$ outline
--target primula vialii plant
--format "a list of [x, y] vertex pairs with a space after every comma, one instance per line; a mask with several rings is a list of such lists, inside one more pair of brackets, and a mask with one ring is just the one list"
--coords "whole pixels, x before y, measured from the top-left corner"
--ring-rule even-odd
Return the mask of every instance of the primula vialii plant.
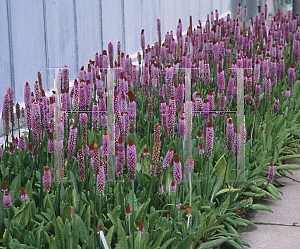
[[[5, 142], [0, 148], [0, 181], [2, 185], [0, 213], [0, 242], [7, 248], [76, 248], [215, 248], [225, 242], [236, 248], [251, 246], [241, 240], [238, 230], [253, 223], [236, 214], [236, 210], [253, 209], [272, 210], [261, 204], [254, 204], [261, 197], [267, 195], [274, 199], [280, 199], [280, 176], [300, 167], [296, 165], [282, 165], [286, 159], [299, 157], [300, 89], [300, 44], [299, 15], [293, 17], [291, 11], [284, 13], [279, 10], [270, 17], [267, 6], [262, 14], [251, 18], [247, 24], [247, 6], [238, 5], [238, 14], [224, 16], [216, 10], [210, 13], [205, 20], [196, 21], [190, 16], [188, 24], [180, 18], [174, 29], [162, 34], [164, 25], [160, 19], [152, 20], [157, 27], [157, 36], [149, 39], [150, 30], [144, 29], [136, 37], [132, 36], [133, 44], [140, 44], [141, 48], [135, 59], [124, 53], [125, 43], [112, 41], [85, 64], [81, 65], [74, 83], [70, 84], [71, 71], [65, 66], [58, 70], [54, 90], [48, 94], [43, 87], [42, 72], [37, 73], [36, 81], [28, 82], [24, 78], [24, 104], [14, 103], [18, 96], [10, 86], [3, 94], [3, 107], [2, 114]], [[154, 44], [147, 44], [147, 40], [155, 40]], [[89, 40], [99, 45], [97, 41]]]

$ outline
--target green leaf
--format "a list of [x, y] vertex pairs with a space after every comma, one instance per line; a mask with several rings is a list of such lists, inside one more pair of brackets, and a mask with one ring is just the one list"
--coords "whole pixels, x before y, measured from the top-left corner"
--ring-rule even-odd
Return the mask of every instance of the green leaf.
[[30, 200], [33, 200], [33, 194], [32, 183], [29, 179], [26, 185], [25, 190], [25, 191], [28, 196]]
[[167, 247], [177, 238], [172, 238], [168, 240], [162, 245], [163, 246], [159, 249], [167, 249]]
[[159, 213], [156, 211], [152, 213], [149, 218], [149, 232], [150, 234], [153, 230], [154, 232], [154, 227], [156, 223], [157, 217], [158, 219]]
[[9, 192], [11, 196], [11, 198], [13, 201], [20, 190], [21, 184], [21, 174], [20, 174], [16, 176], [12, 182], [9, 187]]
[[73, 189], [72, 194], [72, 198], [74, 210], [76, 213], [79, 213], [79, 203], [77, 193], [75, 189]]
[[[296, 158], [300, 158], [300, 154], [295, 154], [297, 155], [290, 155], [279, 157], [278, 160], [279, 161], [290, 159]], [[276, 166], [279, 167], [281, 166]]]
[[221, 176], [216, 183], [213, 190], [212, 191], [211, 198], [210, 202], [212, 202], [215, 197], [216, 193], [218, 192], [221, 187], [223, 183], [223, 176]]
[[221, 179], [220, 178], [225, 176], [226, 169], [226, 165], [225, 154], [223, 154], [219, 159], [216, 164], [214, 168], [216, 177], [217, 177], [217, 180]]
[[105, 236], [107, 244], [108, 244], [109, 248], [111, 248], [111, 244], [114, 230], [115, 227], [113, 226], [111, 226], [106, 236]]
[[168, 232], [170, 230], [167, 230], [163, 231], [161, 234], [161, 231], [158, 237], [157, 237], [153, 245], [152, 246], [153, 249], [161, 247], [160, 246], [162, 241]]
[[12, 221], [13, 221], [22, 228], [24, 229], [27, 224], [29, 220], [30, 205], [30, 201], [27, 201], [27, 202], [20, 211], [19, 211], [13, 216]]
[[257, 210], [263, 210], [268, 211], [273, 213], [273, 211], [268, 207], [264, 205], [260, 204], [253, 204], [249, 206], [249, 208]]
[[85, 215], [85, 221], [84, 221], [87, 228], [90, 228], [91, 226], [91, 211], [90, 204], [87, 208]]
[[36, 245], [38, 249], [39, 248], [41, 244], [41, 234], [43, 230], [43, 228], [44, 222], [41, 222], [36, 231], [35, 237], [36, 241]]
[[226, 188], [228, 189], [223, 189], [219, 191], [215, 194], [215, 198], [216, 197], [221, 194], [227, 193], [228, 192], [232, 192], [230, 191], [234, 192], [242, 190], [240, 189], [229, 188], [231, 189]]
[[79, 215], [75, 214], [74, 215], [73, 219], [74, 217], [77, 220], [78, 224], [79, 237], [82, 244], [86, 244], [87, 243], [88, 245], [89, 241], [89, 234], [87, 229], [84, 223]]
[[210, 249], [214, 247], [218, 246], [231, 239], [231, 237], [227, 237], [223, 238], [220, 238], [213, 241], [208, 242], [201, 244], [199, 248], [197, 249]]
[[281, 200], [281, 198], [280, 198], [278, 189], [272, 184], [268, 184], [266, 187], [269, 192], [276, 197], [276, 198]]
[[117, 220], [118, 227], [117, 229], [118, 239], [118, 246], [121, 246], [122, 249], [127, 249], [127, 244], [126, 235], [123, 227], [121, 223], [121, 221], [118, 217]]
[[300, 167], [300, 165], [294, 164], [284, 164], [286, 165], [275, 166], [275, 169], [280, 170], [290, 170], [299, 169]]
[[181, 249], [190, 248], [195, 235], [195, 233], [193, 232], [191, 233], [181, 241], [177, 247], [177, 249]]

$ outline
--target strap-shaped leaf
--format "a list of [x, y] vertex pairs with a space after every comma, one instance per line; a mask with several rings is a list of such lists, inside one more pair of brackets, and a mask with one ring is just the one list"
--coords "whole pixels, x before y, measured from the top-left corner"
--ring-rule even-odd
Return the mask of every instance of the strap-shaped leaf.
[[27, 202], [20, 211], [17, 212], [12, 219], [14, 222], [22, 228], [25, 228], [29, 220], [30, 205], [30, 203], [28, 200]]

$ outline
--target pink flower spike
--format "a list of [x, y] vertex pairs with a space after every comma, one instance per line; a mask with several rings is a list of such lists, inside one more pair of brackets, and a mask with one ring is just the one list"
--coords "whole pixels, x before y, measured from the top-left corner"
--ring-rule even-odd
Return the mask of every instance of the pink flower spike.
[[5, 192], [4, 196], [3, 194], [3, 205], [5, 209], [9, 209], [10, 208], [12, 204], [11, 199], [11, 197], [8, 192]]

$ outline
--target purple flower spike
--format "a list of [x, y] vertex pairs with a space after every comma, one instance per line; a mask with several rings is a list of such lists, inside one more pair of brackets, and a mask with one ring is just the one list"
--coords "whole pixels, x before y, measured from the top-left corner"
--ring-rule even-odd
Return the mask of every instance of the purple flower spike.
[[8, 192], [5, 192], [4, 196], [3, 194], [3, 205], [5, 209], [9, 209], [10, 208], [12, 204], [11, 199], [11, 197]]
[[211, 157], [212, 155], [213, 144], [214, 136], [214, 132], [211, 121], [210, 120], [206, 129], [206, 146], [207, 156]]
[[174, 153], [173, 149], [171, 147], [167, 152], [163, 162], [163, 165], [162, 165], [165, 170], [169, 165], [173, 157]]
[[182, 171], [181, 162], [179, 161], [179, 157], [177, 153], [175, 156], [175, 158], [173, 170], [173, 174], [174, 180], [177, 184], [181, 182], [182, 178]]
[[130, 177], [130, 178], [133, 182], [135, 179], [136, 161], [136, 148], [134, 144], [132, 138], [127, 146], [127, 166]]
[[272, 162], [269, 167], [268, 174], [268, 184], [272, 184], [274, 179], [274, 166]]

